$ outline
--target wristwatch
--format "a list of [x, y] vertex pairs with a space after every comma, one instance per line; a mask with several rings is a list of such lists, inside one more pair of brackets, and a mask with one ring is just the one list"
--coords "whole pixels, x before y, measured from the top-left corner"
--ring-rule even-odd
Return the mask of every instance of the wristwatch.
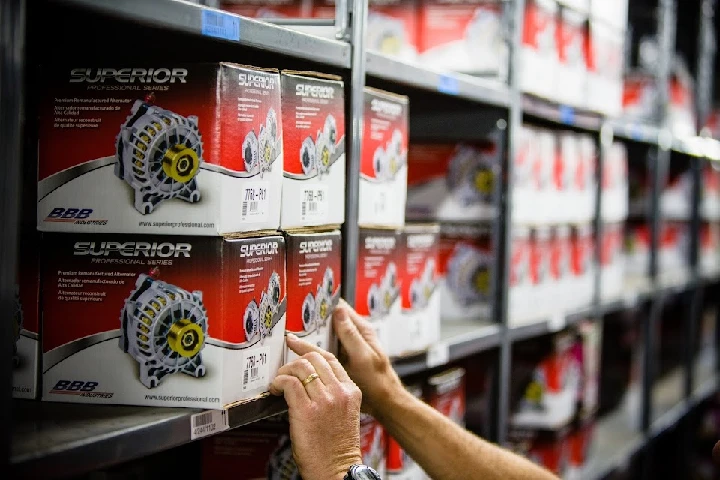
[[345, 474], [344, 480], [383, 480], [380, 476], [375, 470], [368, 466], [360, 464], [355, 464], [350, 467], [346, 475]]

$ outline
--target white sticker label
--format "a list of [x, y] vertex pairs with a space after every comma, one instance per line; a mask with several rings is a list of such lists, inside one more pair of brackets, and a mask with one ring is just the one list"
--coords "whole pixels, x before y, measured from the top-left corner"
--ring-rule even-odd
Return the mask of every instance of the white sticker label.
[[255, 181], [245, 185], [242, 198], [241, 211], [241, 221], [247, 223], [263, 222], [267, 220], [270, 208], [270, 194], [268, 181]]
[[243, 392], [250, 391], [260, 388], [266, 388], [270, 381], [269, 374], [269, 347], [262, 347], [258, 348], [253, 348], [244, 355], [242, 366], [243, 370], [242, 375], [242, 388]]
[[224, 431], [229, 429], [228, 412], [227, 410], [211, 410], [192, 415], [190, 419], [191, 427], [191, 440], [201, 438]]
[[427, 367], [432, 368], [443, 365], [448, 364], [450, 359], [449, 352], [449, 345], [443, 342], [439, 342], [431, 346], [427, 353]]
[[326, 220], [329, 212], [329, 205], [328, 186], [320, 184], [307, 184], [302, 187], [301, 210], [301, 220], [307, 222], [320, 222]]

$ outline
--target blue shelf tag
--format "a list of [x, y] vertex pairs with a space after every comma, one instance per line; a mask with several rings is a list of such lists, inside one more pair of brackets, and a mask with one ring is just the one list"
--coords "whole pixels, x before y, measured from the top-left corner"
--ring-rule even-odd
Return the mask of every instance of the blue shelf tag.
[[442, 93], [453, 95], [457, 95], [459, 92], [459, 87], [457, 78], [451, 75], [441, 74], [438, 83], [437, 89]]
[[240, 19], [234, 15], [212, 10], [204, 9], [202, 12], [202, 22], [201, 33], [206, 36], [224, 39], [234, 41], [239, 41], [240, 37]]
[[560, 122], [566, 124], [571, 125], [575, 123], [575, 113], [573, 108], [566, 105], [561, 105], [559, 108]]
[[634, 140], [638, 141], [642, 139], [642, 137], [643, 137], [641, 128], [638, 124], [632, 123], [630, 129], [630, 137]]

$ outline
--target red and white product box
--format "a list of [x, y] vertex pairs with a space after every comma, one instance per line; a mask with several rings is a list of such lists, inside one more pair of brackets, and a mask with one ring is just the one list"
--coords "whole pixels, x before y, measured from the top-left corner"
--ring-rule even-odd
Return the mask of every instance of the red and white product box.
[[577, 136], [572, 132], [562, 132], [557, 135], [555, 154], [553, 160], [550, 204], [551, 218], [552, 223], [569, 223], [578, 217], [579, 200], [580, 194], [575, 188], [574, 176], [579, 162], [580, 151]]
[[427, 382], [427, 398], [428, 404], [447, 417], [459, 425], [464, 426], [465, 422], [466, 399], [465, 384], [465, 370], [462, 368], [455, 368], [430, 377]]
[[253, 18], [272, 19], [297, 18], [310, 18], [312, 11], [312, 0], [223, 0], [219, 3], [221, 9], [240, 15]]
[[663, 218], [674, 220], [684, 220], [690, 218], [692, 208], [691, 204], [692, 200], [693, 182], [691, 172], [687, 170], [682, 173], [671, 172], [667, 183], [660, 196], [660, 208]]
[[590, 458], [590, 453], [594, 439], [594, 420], [591, 418], [585, 420], [578, 426], [572, 429], [567, 439], [567, 468], [563, 478], [566, 480], [582, 480], [586, 478], [586, 468]]
[[587, 37], [587, 54], [586, 52], [588, 74], [587, 79], [586, 107], [590, 109], [612, 117], [619, 117], [623, 110], [623, 71], [624, 35], [622, 31], [613, 28], [591, 17], [589, 24], [589, 33]]
[[554, 98], [561, 102], [574, 106], [584, 106], [586, 91], [587, 68], [586, 47], [588, 31], [587, 26], [587, 14], [568, 8], [562, 8], [560, 11], [559, 20], [556, 32], [559, 57], [559, 68], [557, 72], [558, 78], [562, 78], [562, 81], [555, 82]]
[[491, 226], [480, 224], [442, 224], [439, 248], [439, 261], [438, 268], [440, 277], [441, 311], [441, 318], [443, 322], [490, 319], [492, 309], [492, 298], [494, 282], [495, 252]]
[[279, 224], [283, 157], [279, 78], [277, 71], [221, 63], [215, 64], [173, 65], [169, 68], [59, 68], [48, 71], [51, 78], [40, 112], [39, 173], [37, 205], [37, 227], [44, 231], [210, 235], [278, 228]]
[[282, 206], [280, 224], [282, 229], [326, 225], [336, 225], [344, 222], [345, 208], [345, 151], [346, 145], [344, 99], [344, 86], [340, 77], [310, 72], [283, 71], [281, 76], [283, 115], [283, 138], [285, 154], [282, 187]]
[[[594, 219], [597, 200], [597, 195], [598, 182], [596, 176], [596, 169], [598, 153], [597, 147], [593, 138], [589, 135], [585, 134], [577, 135], [577, 140], [579, 148], [579, 155], [578, 160], [575, 165], [575, 170], [572, 182], [573, 188], [577, 193], [577, 200], [578, 206], [575, 211], [576, 215], [573, 219], [573, 223], [589, 223]], [[626, 176], [624, 181], [627, 182]], [[624, 200], [627, 201], [626, 195]]]
[[[386, 459], [386, 467], [388, 478], [395, 480], [423, 480], [427, 478], [421, 468], [407, 453], [399, 444], [396, 440], [389, 435], [386, 435], [387, 452]], [[418, 385], [412, 385], [405, 388], [418, 399], [422, 399], [422, 387]]]
[[511, 326], [518, 326], [530, 320], [535, 309], [532, 299], [533, 291], [533, 286], [530, 275], [530, 228], [513, 224], [511, 233], [509, 283], [509, 317]]
[[628, 17], [628, 6], [629, 0], [590, 0], [590, 9], [591, 17], [610, 24], [615, 28], [623, 31], [627, 29]]
[[39, 340], [39, 289], [40, 285], [39, 260], [39, 251], [40, 235], [30, 224], [26, 228], [22, 228], [18, 245], [17, 271], [14, 298], [13, 327], [13, 383], [12, 387], [13, 397], [18, 398], [35, 399], [38, 395], [38, 370], [40, 341]]
[[689, 224], [685, 222], [663, 222], [660, 233], [660, 252], [658, 258], [659, 271], [665, 273], [678, 273], [689, 269], [689, 255], [690, 241]]
[[551, 231], [550, 250], [549, 266], [550, 280], [548, 295], [549, 302], [548, 307], [549, 311], [554, 314], [559, 312], [564, 313], [564, 310], [568, 308], [573, 301], [568, 295], [569, 289], [573, 284], [571, 274], [571, 268], [572, 252], [570, 234], [570, 227], [566, 225], [554, 226]]
[[356, 300], [355, 309], [361, 315], [367, 317], [372, 324], [385, 351], [390, 351], [390, 331], [391, 325], [402, 321], [402, 316], [400, 272], [398, 266], [401, 262], [402, 246], [402, 231], [393, 229], [375, 229], [361, 228], [359, 235], [359, 247], [356, 278]]
[[558, 19], [558, 7], [555, 0], [528, 0], [525, 5], [523, 33], [522, 37], [520, 82], [522, 91], [546, 98], [552, 98], [556, 91], [555, 82], [559, 64], [559, 55], [556, 34]]
[[[511, 419], [511, 425], [515, 427], [539, 429], [559, 429], [568, 424], [575, 414], [576, 410], [576, 403], [580, 386], [580, 367], [572, 351], [573, 341], [573, 336], [568, 333], [557, 334], [553, 339], [553, 348], [549, 353], [543, 356], [537, 364], [533, 364], [531, 375], [523, 389], [523, 394], [518, 406]], [[522, 358], [522, 349], [518, 357], [518, 371], [522, 370], [522, 364], [531, 361], [537, 361], [534, 352], [527, 358]]]
[[505, 76], [508, 68], [508, 47], [503, 31], [503, 1], [496, 0], [421, 0], [419, 19], [419, 39], [420, 61], [424, 64], [436, 69], [456, 71], [486, 76]]
[[[554, 223], [566, 206], [559, 210], [557, 196], [564, 180], [562, 169], [558, 169], [562, 164], [562, 158], [558, 159], [558, 139], [554, 132], [547, 130], [537, 130], [536, 137], [537, 158], [535, 162], [533, 175], [537, 191], [536, 203], [534, 207], [532, 223], [538, 225]], [[560, 171], [561, 175], [556, 175], [556, 170]]]
[[366, 35], [366, 48], [407, 61], [416, 61], [418, 50], [418, 16], [416, 0], [369, 0], [369, 6]]
[[400, 283], [402, 302], [402, 315], [389, 325], [389, 355], [401, 355], [425, 349], [440, 339], [440, 299], [438, 266], [439, 226], [430, 224], [407, 225], [404, 230], [403, 241], [399, 246], [400, 254]]
[[253, 397], [266, 391], [283, 362], [286, 300], [285, 273], [285, 243], [281, 234], [239, 239], [177, 236], [99, 235], [57, 235], [44, 235], [42, 247], [43, 369], [43, 400], [75, 402], [205, 408], [217, 409], [232, 402]]
[[512, 223], [517, 224], [532, 224], [538, 193], [539, 183], [536, 178], [536, 171], [535, 166], [538, 161], [537, 142], [537, 130], [527, 125], [522, 125], [518, 131], [518, 145], [513, 165], [512, 200]]
[[460, 221], [486, 220], [495, 217], [496, 208], [494, 202], [501, 165], [503, 148], [500, 134], [495, 134], [486, 141], [474, 144], [412, 144], [408, 156], [408, 187], [407, 218], [415, 220], [432, 220], [453, 222]]
[[677, 136], [684, 137], [695, 136], [697, 132], [696, 116], [697, 114], [693, 97], [694, 87], [692, 79], [687, 71], [681, 70], [671, 76], [669, 83], [669, 96], [668, 117], [669, 127], [673, 134]]
[[508, 434], [508, 438], [511, 450], [553, 473], [561, 478], [565, 478], [567, 470], [569, 452], [568, 445], [569, 427], [564, 427], [556, 431], [539, 430], [530, 428], [512, 428]]
[[590, 6], [591, 0], [558, 0], [559, 5], [575, 10], [575, 11], [587, 14], [590, 10]]
[[629, 207], [629, 185], [628, 154], [626, 147], [620, 142], [615, 142], [605, 150], [605, 156], [601, 176], [602, 199], [601, 204], [601, 219], [605, 222], [622, 222], [627, 218]]
[[[311, 343], [326, 350], [333, 351], [332, 338], [332, 315], [340, 297], [341, 267], [342, 256], [341, 247], [341, 234], [339, 230], [321, 232], [287, 232], [285, 236], [287, 256], [287, 295], [288, 301], [286, 330]], [[286, 363], [298, 358], [295, 353], [287, 349], [285, 355]]]
[[532, 286], [531, 298], [535, 313], [546, 313], [554, 307], [554, 298], [551, 297], [553, 283], [550, 268], [552, 245], [552, 230], [548, 227], [539, 227], [531, 230], [529, 246], [530, 260], [529, 264], [530, 270], [530, 279]]
[[655, 77], [645, 72], [629, 72], [625, 77], [623, 83], [622, 110], [622, 116], [628, 120], [641, 121], [651, 121], [654, 114], [658, 99], [658, 91], [655, 85]]
[[405, 222], [405, 212], [407, 195], [408, 119], [409, 108], [408, 97], [366, 87], [364, 94], [364, 121], [361, 160], [361, 174], [359, 190], [359, 225], [366, 226], [402, 227]]
[[699, 234], [700, 246], [700, 264], [701, 270], [707, 274], [715, 275], [720, 269], [720, 226], [715, 223], [702, 223]]
[[594, 263], [593, 259], [594, 255], [594, 243], [592, 229], [589, 225], [576, 225], [571, 227], [570, 232], [570, 248], [571, 252], [570, 275], [570, 279], [567, 286], [566, 294], [570, 299], [568, 303], [568, 309], [578, 308], [589, 305], [592, 301], [594, 286]]
[[649, 275], [650, 261], [650, 246], [651, 240], [650, 225], [646, 223], [637, 223], [633, 222], [626, 225], [624, 246], [625, 254], [625, 265], [627, 274], [634, 276], [638, 276], [643, 277]]
[[710, 165], [704, 164], [702, 174], [702, 189], [701, 212], [701, 218], [708, 220], [716, 220], [720, 219], [720, 172]]
[[238, 477], [238, 472], [242, 472], [241, 478], [254, 479], [300, 479], [298, 468], [293, 458], [292, 447], [287, 429], [281, 425], [275, 426], [264, 422], [262, 427], [254, 426], [250, 429], [234, 430], [215, 435], [202, 441], [202, 461], [201, 476], [202, 480], [227, 480]]
[[601, 298], [605, 300], [616, 298], [622, 295], [624, 287], [625, 273], [625, 260], [623, 254], [624, 224], [620, 223], [613, 224], [604, 224], [602, 227], [602, 236], [600, 246], [600, 292]]
[[386, 437], [384, 429], [378, 421], [369, 415], [362, 413], [360, 421], [360, 445], [363, 464], [372, 468], [379, 474], [381, 478], [386, 478]]
[[581, 384], [579, 390], [578, 402], [582, 414], [586, 416], [594, 414], [598, 407], [599, 396], [600, 367], [602, 344], [602, 329], [599, 322], [588, 320], [584, 320], [578, 323], [577, 328], [578, 339], [574, 344], [573, 352], [581, 368]]

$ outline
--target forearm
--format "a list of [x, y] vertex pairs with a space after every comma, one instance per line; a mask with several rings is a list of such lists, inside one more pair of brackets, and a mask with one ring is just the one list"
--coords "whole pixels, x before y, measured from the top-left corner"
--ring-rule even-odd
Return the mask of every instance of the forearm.
[[404, 390], [388, 395], [385, 407], [376, 413], [376, 417], [384, 426], [388, 432], [425, 471], [430, 477], [436, 480], [467, 479], [498, 480], [556, 480], [555, 476], [542, 468], [519, 456], [485, 441], [462, 428], [426, 404]]

